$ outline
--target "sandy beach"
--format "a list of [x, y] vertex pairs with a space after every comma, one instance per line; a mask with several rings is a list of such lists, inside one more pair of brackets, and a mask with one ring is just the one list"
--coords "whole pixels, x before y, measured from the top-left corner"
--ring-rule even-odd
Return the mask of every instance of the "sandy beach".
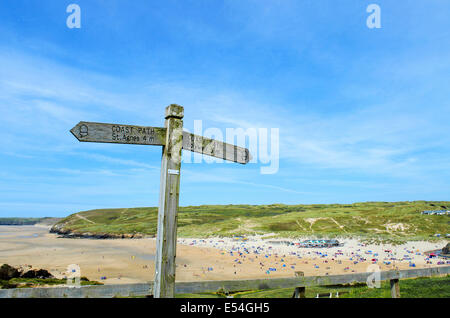
[[[422, 253], [426, 251], [442, 248], [447, 242], [411, 242], [400, 246], [382, 245], [365, 245], [355, 240], [342, 240], [344, 246], [329, 248], [301, 248], [268, 242], [260, 237], [250, 237], [245, 241], [240, 241], [229, 238], [199, 239], [178, 239], [177, 254], [177, 281], [219, 280], [285, 277], [293, 277], [296, 271], [302, 271], [307, 275], [327, 275], [366, 271], [369, 265], [376, 264], [383, 270], [398, 268], [402, 269], [438, 266], [438, 262], [447, 260], [429, 259]], [[0, 226], [0, 264], [7, 263], [14, 266], [31, 266], [35, 268], [45, 268], [58, 278], [64, 278], [68, 265], [75, 264], [80, 266], [82, 276], [108, 284], [145, 282], [153, 280], [154, 270], [155, 239], [129, 239], [105, 240], [60, 238], [55, 234], [48, 233], [48, 227], [40, 226]]]

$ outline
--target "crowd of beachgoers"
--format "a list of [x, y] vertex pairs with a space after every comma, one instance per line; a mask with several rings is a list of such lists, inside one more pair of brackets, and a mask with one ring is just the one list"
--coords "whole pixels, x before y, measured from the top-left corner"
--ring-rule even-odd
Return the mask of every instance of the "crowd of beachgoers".
[[[261, 269], [268, 275], [274, 272], [286, 269], [299, 270], [309, 266], [314, 269], [325, 268], [325, 275], [332, 271], [332, 265], [337, 264], [341, 265], [345, 262], [344, 270], [350, 272], [356, 272], [360, 270], [362, 265], [368, 266], [372, 264], [378, 265], [382, 268], [390, 269], [410, 267], [421, 267], [445, 265], [450, 265], [450, 260], [440, 257], [439, 253], [428, 251], [438, 250], [444, 246], [446, 242], [436, 242], [416, 241], [399, 245], [385, 244], [367, 244], [355, 239], [339, 239], [339, 246], [325, 247], [307, 247], [303, 244], [298, 244], [304, 240], [272, 239], [268, 240], [263, 237], [254, 236], [254, 237], [192, 239], [179, 239], [178, 243], [191, 246], [204, 247], [219, 249], [223, 255], [228, 255], [234, 258], [235, 266], [250, 262], [258, 261]], [[208, 266], [207, 271], [214, 271], [213, 266]], [[294, 257], [298, 262], [291, 262]], [[275, 263], [271, 260], [275, 258]]]
[[[402, 245], [380, 244], [368, 244], [356, 239], [338, 238], [339, 246], [327, 247], [304, 247], [300, 244], [295, 244], [311, 238], [283, 239], [276, 239], [266, 236], [250, 236], [229, 238], [178, 238], [176, 275], [178, 281], [224, 280], [292, 277], [301, 271], [306, 276], [337, 275], [356, 272], [366, 272], [369, 266], [378, 266], [380, 270], [405, 269], [441, 266], [449, 263], [449, 259], [441, 258], [438, 252], [426, 253], [441, 249], [446, 245], [447, 241], [431, 242], [409, 242]], [[63, 278], [69, 265], [75, 264], [80, 267], [81, 275], [106, 284], [114, 284], [137, 283], [152, 280], [154, 275], [154, 262], [156, 251], [156, 238], [96, 240], [60, 238], [57, 234], [48, 233], [48, 229], [35, 226], [9, 226], [0, 229], [0, 236], [2, 247], [0, 251], [0, 264], [5, 263], [16, 267], [32, 265], [34, 269], [46, 269], [57, 278]]]

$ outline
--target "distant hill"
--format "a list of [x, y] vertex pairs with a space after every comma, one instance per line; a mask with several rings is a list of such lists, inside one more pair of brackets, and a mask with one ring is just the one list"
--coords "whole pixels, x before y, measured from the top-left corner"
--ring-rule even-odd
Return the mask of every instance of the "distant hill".
[[[178, 237], [196, 237], [225, 236], [274, 233], [280, 237], [297, 237], [301, 236], [330, 237], [364, 237], [370, 239], [399, 241], [400, 240], [431, 239], [434, 234], [439, 233], [443, 236], [450, 231], [449, 216], [421, 215], [421, 210], [444, 209], [450, 207], [450, 201], [431, 202], [421, 201], [413, 202], [372, 202], [345, 204], [285, 205], [281, 204], [263, 205], [228, 205], [216, 206], [212, 205], [181, 207], [178, 218]], [[53, 232], [69, 236], [94, 237], [98, 238], [155, 236], [157, 227], [157, 208], [131, 208], [95, 210], [80, 212], [69, 216], [60, 221], [52, 228]]]
[[61, 220], [61, 218], [44, 217], [42, 218], [16, 218], [13, 217], [9, 218], [0, 218], [0, 225], [17, 225], [15, 226], [24, 225], [29, 225], [42, 224], [47, 225], [49, 226], [54, 224]]

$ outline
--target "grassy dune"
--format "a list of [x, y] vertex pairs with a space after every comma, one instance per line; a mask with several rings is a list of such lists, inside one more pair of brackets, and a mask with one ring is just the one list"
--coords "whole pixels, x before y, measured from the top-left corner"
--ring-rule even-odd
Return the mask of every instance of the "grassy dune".
[[[195, 237], [228, 236], [247, 234], [262, 234], [273, 233], [280, 237], [316, 236], [339, 237], [361, 237], [366, 239], [387, 240], [393, 241], [431, 239], [435, 233], [445, 234], [450, 232], [450, 216], [428, 216], [419, 214], [422, 210], [445, 209], [450, 209], [450, 201], [416, 201], [412, 202], [371, 202], [348, 204], [284, 205], [280, 204], [266, 205], [234, 205], [216, 206], [212, 205], [180, 207], [178, 222], [178, 236], [183, 237]], [[157, 221], [157, 208], [126, 208], [122, 209], [109, 209], [85, 211], [71, 215], [56, 224], [61, 227], [74, 232], [99, 234], [103, 233], [156, 235]]]
[[[450, 297], [450, 276], [423, 278], [409, 279], [400, 280], [400, 292], [402, 298], [446, 298]], [[306, 288], [306, 298], [314, 298], [317, 294], [332, 293], [334, 298], [338, 291], [341, 298], [390, 298], [391, 296], [389, 281], [384, 281], [379, 288], [368, 288], [366, 284], [361, 284], [353, 286], [346, 286], [318, 287]], [[263, 291], [254, 291], [239, 293], [234, 297], [239, 298], [291, 298], [294, 290], [290, 289], [279, 289]]]
[[[67, 279], [61, 279], [51, 278], [41, 279], [33, 278], [35, 279], [27, 278], [14, 278], [10, 280], [0, 280], [0, 289], [24, 288], [31, 288], [51, 286], [61, 286], [67, 284]], [[80, 286], [102, 285], [104, 284], [94, 281], [90, 281], [86, 279], [82, 279], [80, 282]]]
[[[402, 298], [450, 298], [450, 276], [448, 276], [427, 278], [405, 279], [400, 281], [400, 292]], [[334, 298], [339, 292], [339, 298], [391, 298], [389, 281], [384, 281], [379, 288], [368, 288], [366, 284], [362, 283], [356, 285], [312, 287], [306, 288], [306, 298], [315, 298], [317, 294], [323, 294], [332, 293]], [[286, 288], [282, 289], [277, 289], [241, 292], [234, 294], [234, 298], [291, 298], [293, 293], [293, 288]], [[222, 298], [226, 296], [218, 293], [206, 293], [202, 294], [179, 294], [176, 298]]]

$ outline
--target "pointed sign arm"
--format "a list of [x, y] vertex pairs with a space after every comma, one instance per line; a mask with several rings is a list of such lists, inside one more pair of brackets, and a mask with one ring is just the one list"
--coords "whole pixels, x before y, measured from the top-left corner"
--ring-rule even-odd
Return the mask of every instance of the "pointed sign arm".
[[224, 160], [236, 162], [241, 164], [245, 164], [249, 162], [252, 158], [250, 153], [248, 149], [233, 145], [225, 143], [215, 140], [192, 134], [185, 131], [183, 133], [183, 149], [222, 159]]
[[[165, 145], [166, 133], [166, 128], [160, 127], [154, 127], [116, 124], [89, 122], [81, 121], [69, 131], [81, 142], [113, 143], [122, 144], [153, 145]], [[192, 134], [185, 131], [183, 133], [182, 149], [191, 151], [218, 158], [243, 164], [248, 163], [252, 158], [248, 149]]]
[[87, 122], [81, 121], [69, 131], [81, 142], [89, 142], [110, 143], [127, 144], [150, 145], [164, 145], [165, 143], [166, 129], [159, 127], [153, 127], [129, 125]]

